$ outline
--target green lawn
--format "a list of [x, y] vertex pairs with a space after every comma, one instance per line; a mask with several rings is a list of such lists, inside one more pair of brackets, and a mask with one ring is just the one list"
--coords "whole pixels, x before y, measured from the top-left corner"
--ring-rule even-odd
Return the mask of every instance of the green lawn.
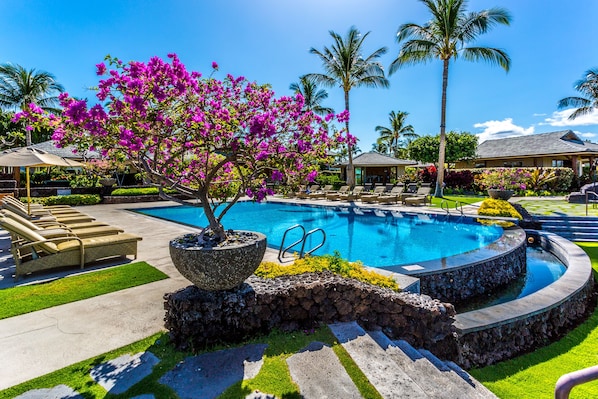
[[145, 262], [137, 262], [63, 278], [46, 283], [13, 287], [0, 290], [0, 301], [3, 305], [0, 309], [0, 319], [6, 318], [96, 296], [168, 278], [168, 276]]
[[[533, 215], [558, 216], [586, 216], [586, 204], [575, 204], [569, 203], [565, 200], [529, 199], [525, 199], [517, 200], [517, 202], [524, 207], [527, 211]], [[595, 208], [591, 205], [587, 206], [588, 216], [598, 216], [598, 208]]]
[[455, 209], [455, 205], [459, 203], [463, 204], [463, 205], [479, 203], [488, 197], [476, 196], [450, 195], [446, 195], [442, 198], [432, 197], [432, 202], [431, 207], [441, 207], [441, 204], [444, 200], [450, 209]]

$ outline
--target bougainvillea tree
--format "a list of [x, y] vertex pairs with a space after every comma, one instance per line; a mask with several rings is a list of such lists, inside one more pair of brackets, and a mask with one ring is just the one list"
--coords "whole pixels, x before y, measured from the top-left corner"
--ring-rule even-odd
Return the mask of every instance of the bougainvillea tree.
[[[169, 63], [155, 56], [148, 63], [136, 62], [123, 63], [107, 56], [107, 62], [96, 65], [98, 75], [103, 76], [98, 85], [97, 104], [90, 106], [86, 101], [73, 98], [64, 93], [60, 96], [63, 112], [60, 118], [46, 118], [39, 108], [30, 107], [15, 118], [26, 118], [32, 126], [44, 123], [52, 125], [55, 130], [53, 138], [60, 146], [74, 144], [80, 149], [96, 149], [108, 158], [124, 153], [130, 161], [145, 172], [147, 178], [161, 187], [170, 187], [199, 200], [209, 224], [205, 231], [220, 241], [225, 240], [227, 233], [221, 223], [222, 218], [234, 203], [244, 195], [259, 201], [273, 193], [266, 185], [266, 179], [293, 184], [315, 180], [318, 164], [327, 160], [331, 149], [346, 140], [341, 131], [331, 136], [326, 127], [333, 117], [343, 124], [348, 117], [347, 113], [322, 118], [310, 112], [302, 112], [303, 100], [301, 96], [277, 98], [268, 86], [228, 75], [223, 81], [188, 71], [175, 54], [169, 54]], [[219, 65], [212, 63], [215, 72]]]

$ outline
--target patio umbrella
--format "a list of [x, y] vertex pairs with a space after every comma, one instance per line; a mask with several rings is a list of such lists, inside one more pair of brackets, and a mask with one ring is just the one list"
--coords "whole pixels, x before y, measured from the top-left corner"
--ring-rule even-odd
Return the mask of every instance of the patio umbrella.
[[30, 190], [30, 167], [48, 167], [52, 166], [75, 167], [83, 166], [81, 163], [51, 154], [45, 151], [29, 147], [23, 147], [15, 149], [11, 149], [0, 152], [0, 166], [21, 167], [26, 167], [26, 183], [28, 203], [28, 213], [30, 213], [30, 205], [31, 201]]

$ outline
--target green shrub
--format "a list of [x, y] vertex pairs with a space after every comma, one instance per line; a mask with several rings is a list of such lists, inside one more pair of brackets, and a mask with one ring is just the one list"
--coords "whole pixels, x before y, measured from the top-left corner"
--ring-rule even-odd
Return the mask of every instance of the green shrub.
[[340, 179], [340, 176], [337, 174], [328, 174], [320, 173], [316, 178], [316, 183], [323, 187], [327, 185], [332, 185], [336, 189], [340, 188], [343, 184], [345, 184], [344, 180]]
[[[113, 196], [128, 196], [151, 195], [158, 195], [159, 192], [157, 187], [144, 187], [140, 188], [119, 188], [112, 191], [111, 194]], [[168, 189], [164, 189], [164, 193], [165, 192], [169, 194], [176, 194], [177, 192], [176, 190]]]
[[[40, 197], [36, 197], [32, 198], [32, 202], [39, 203], [45, 206], [56, 205], [68, 205], [72, 206], [87, 205], [92, 205], [99, 204], [101, 200], [100, 196], [96, 194], [72, 194], [70, 195], [58, 196]], [[20, 198], [24, 203], [28, 200], [25, 198]]]
[[366, 269], [360, 262], [350, 262], [342, 258], [339, 252], [335, 251], [333, 255], [315, 256], [309, 256], [302, 259], [297, 259], [291, 266], [284, 266], [274, 262], [262, 262], [260, 266], [255, 273], [257, 276], [265, 278], [273, 278], [286, 275], [296, 275], [306, 273], [312, 273], [326, 271], [330, 271], [341, 276], [356, 279], [363, 282], [399, 291], [399, 287], [394, 279]]
[[[497, 199], [492, 199], [490, 198], [483, 201], [478, 210], [478, 215], [497, 217], [504, 217], [515, 218], [521, 220], [522, 217], [519, 213], [508, 201]], [[507, 221], [496, 221], [485, 219], [478, 219], [479, 222], [485, 224], [497, 224], [503, 227], [509, 227], [515, 224]]]

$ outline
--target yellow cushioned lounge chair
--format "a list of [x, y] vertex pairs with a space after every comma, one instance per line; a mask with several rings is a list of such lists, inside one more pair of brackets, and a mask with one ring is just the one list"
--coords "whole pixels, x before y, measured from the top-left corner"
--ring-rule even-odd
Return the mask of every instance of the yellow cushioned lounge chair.
[[378, 199], [381, 194], [382, 196], [385, 191], [386, 191], [386, 187], [384, 186], [376, 186], [373, 193], [369, 194], [363, 194], [359, 197], [361, 201], [366, 203], [377, 202]]
[[136, 260], [137, 254], [137, 244], [143, 237], [128, 233], [82, 239], [75, 237], [58, 237], [50, 239], [42, 237], [40, 234], [25, 227], [10, 218], [2, 217], [0, 221], [0, 226], [11, 234], [11, 250], [16, 264], [15, 280], [23, 275], [40, 271], [71, 266], [78, 266], [82, 269], [85, 264], [106, 258], [117, 257], [125, 257], [132, 254]]
[[343, 194], [348, 194], [349, 192], [350, 186], [346, 185], [340, 187], [338, 191], [331, 191], [327, 193], [326, 194], [325, 198], [328, 200], [334, 201], [336, 200], [340, 200], [340, 196]]
[[380, 195], [378, 198], [378, 202], [382, 204], [383, 203], [397, 203], [399, 200], [400, 195], [403, 193], [404, 187], [404, 186], [400, 185], [402, 186], [397, 186], [393, 187], [389, 193]]
[[27, 209], [9, 202], [3, 202], [2, 207], [11, 211], [26, 219], [32, 220], [53, 221], [57, 221], [63, 223], [77, 223], [90, 222], [96, 220], [90, 216], [75, 210], [69, 213], [60, 213], [54, 214], [47, 210], [35, 213], [32, 211], [31, 216], [27, 211]]
[[2, 209], [0, 213], [5, 216], [36, 232], [45, 238], [52, 238], [71, 235], [81, 238], [86, 238], [98, 236], [118, 234], [124, 232], [122, 228], [101, 223], [97, 225], [92, 224], [97, 222], [91, 222], [89, 226], [72, 229], [67, 225], [58, 223], [43, 225], [39, 225], [16, 214], [5, 209]]

